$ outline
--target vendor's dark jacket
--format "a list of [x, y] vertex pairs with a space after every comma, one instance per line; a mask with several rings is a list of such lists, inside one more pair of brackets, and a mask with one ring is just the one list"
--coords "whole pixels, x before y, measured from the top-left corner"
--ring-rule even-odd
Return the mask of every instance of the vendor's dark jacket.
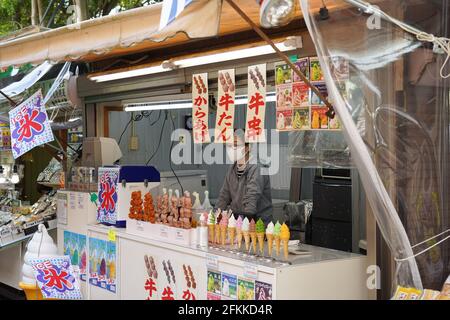
[[247, 165], [241, 177], [238, 177], [237, 170], [237, 165], [236, 163], [228, 169], [223, 185], [216, 203], [216, 209], [219, 208], [223, 210], [230, 208], [235, 215], [242, 215], [250, 219], [252, 218], [256, 220], [261, 218], [266, 225], [272, 220], [272, 201], [271, 194], [270, 179], [268, 175], [261, 175], [261, 166], [258, 164], [247, 164]]

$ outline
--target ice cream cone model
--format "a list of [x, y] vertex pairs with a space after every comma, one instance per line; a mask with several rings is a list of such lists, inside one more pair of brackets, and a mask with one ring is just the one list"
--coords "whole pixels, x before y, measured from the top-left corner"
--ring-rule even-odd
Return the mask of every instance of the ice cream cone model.
[[228, 226], [228, 236], [230, 243], [229, 241], [230, 246], [234, 246], [235, 241], [236, 225], [236, 220], [234, 217], [234, 215], [231, 215], [229, 219]]
[[256, 228], [256, 224], [254, 220], [255, 219], [251, 219], [250, 223], [249, 232], [252, 243], [253, 253], [256, 254], [257, 245]]
[[242, 232], [244, 237], [245, 243], [245, 247], [247, 252], [249, 251], [250, 247], [250, 232], [249, 234], [250, 223], [248, 219], [249, 218], [244, 218], [242, 225]]
[[216, 217], [215, 234], [215, 242], [216, 244], [220, 244], [220, 223], [222, 219], [222, 214], [219, 210], [219, 212]]
[[280, 247], [281, 241], [280, 237], [281, 229], [281, 225], [277, 220], [277, 222], [274, 227], [274, 234], [273, 232], [276, 248], [276, 255], [279, 256], [280, 252]]
[[237, 243], [238, 251], [241, 247], [243, 238], [242, 226], [243, 222], [242, 216], [239, 216], [236, 222], [236, 227], [237, 239]]
[[211, 211], [208, 215], [208, 240], [210, 243], [214, 243], [215, 239], [215, 233], [214, 235], [216, 220], [216, 218], [214, 214], [211, 209]]
[[272, 255], [273, 241], [274, 235], [273, 237], [274, 230], [274, 226], [273, 222], [270, 222], [267, 227], [266, 230], [266, 235], [268, 247], [268, 254], [270, 258]]
[[265, 227], [263, 221], [260, 219], [259, 218], [256, 224], [256, 234], [258, 242], [259, 247], [259, 251], [262, 256], [264, 252], [264, 243]]
[[222, 219], [220, 223], [220, 231], [221, 245], [223, 245], [223, 247], [226, 243], [226, 240], [228, 225], [229, 220], [228, 215], [225, 211], [223, 215], [222, 214]]
[[283, 246], [284, 253], [284, 257], [287, 261], [288, 257], [288, 244], [290, 237], [290, 232], [288, 227], [284, 222], [283, 225], [281, 227], [281, 232], [280, 236]]

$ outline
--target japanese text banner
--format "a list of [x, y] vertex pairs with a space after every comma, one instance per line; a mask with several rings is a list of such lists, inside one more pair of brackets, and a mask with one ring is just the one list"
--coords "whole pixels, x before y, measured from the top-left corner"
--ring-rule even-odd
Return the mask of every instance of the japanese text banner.
[[218, 101], [216, 121], [215, 132], [215, 143], [232, 143], [233, 141], [235, 101], [235, 73], [233, 68], [228, 70], [222, 70], [218, 72]]
[[192, 100], [193, 107], [192, 111], [193, 133], [194, 143], [209, 143], [210, 141], [208, 122], [209, 103], [208, 102], [208, 77], [206, 72], [202, 74], [194, 74], [192, 81]]
[[25, 153], [37, 146], [53, 141], [54, 137], [50, 125], [43, 101], [43, 97], [41, 91], [39, 90], [24, 102], [9, 112], [11, 137], [11, 146], [14, 159], [16, 159]]
[[266, 92], [266, 65], [264, 64], [257, 65], [248, 67], [248, 102], [246, 118], [245, 141], [251, 143], [262, 142], [266, 141], [264, 130], [265, 126]]

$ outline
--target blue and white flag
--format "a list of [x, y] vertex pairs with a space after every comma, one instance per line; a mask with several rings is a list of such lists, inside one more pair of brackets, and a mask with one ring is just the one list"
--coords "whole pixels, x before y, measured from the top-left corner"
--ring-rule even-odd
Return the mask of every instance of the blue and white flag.
[[193, 2], [193, 0], [164, 0], [161, 13], [160, 23], [159, 30], [161, 30], [171, 23], [187, 6]]

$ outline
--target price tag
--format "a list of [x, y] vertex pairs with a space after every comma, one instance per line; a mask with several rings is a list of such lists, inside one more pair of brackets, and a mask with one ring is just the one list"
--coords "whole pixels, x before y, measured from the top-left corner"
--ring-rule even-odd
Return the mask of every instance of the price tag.
[[136, 226], [137, 230], [142, 231], [144, 231], [143, 223], [140, 221], [136, 221]]
[[244, 277], [251, 279], [257, 279], [258, 271], [258, 266], [255, 264], [247, 262], [245, 262], [244, 265]]
[[108, 241], [115, 242], [116, 240], [116, 233], [114, 229], [109, 229], [108, 232]]
[[210, 254], [206, 254], [206, 262], [207, 268], [215, 269], [218, 270], [218, 256], [216, 255]]

